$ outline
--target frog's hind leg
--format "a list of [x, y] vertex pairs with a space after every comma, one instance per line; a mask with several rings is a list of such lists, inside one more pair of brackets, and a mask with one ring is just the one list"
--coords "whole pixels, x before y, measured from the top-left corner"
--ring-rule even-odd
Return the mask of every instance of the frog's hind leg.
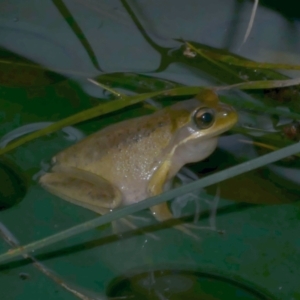
[[101, 214], [104, 214], [117, 207], [121, 204], [122, 198], [120, 191], [108, 181], [100, 176], [74, 167], [68, 167], [56, 166], [51, 170], [55, 172], [44, 174], [39, 180], [40, 184], [47, 190], [53, 194], [65, 200]]

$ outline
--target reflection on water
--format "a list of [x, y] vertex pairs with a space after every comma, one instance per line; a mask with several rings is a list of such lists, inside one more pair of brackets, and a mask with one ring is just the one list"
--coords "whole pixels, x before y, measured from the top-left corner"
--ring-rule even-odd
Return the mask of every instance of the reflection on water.
[[108, 287], [107, 292], [107, 297], [119, 297], [123, 299], [166, 300], [170, 300], [187, 299], [191, 300], [195, 299], [208, 300], [232, 300], [236, 299], [251, 300], [266, 300], [275, 299], [267, 296], [253, 288], [241, 282], [231, 280], [231, 279], [214, 274], [205, 273], [201, 272], [173, 270], [159, 270], [139, 273], [126, 277], [120, 277], [113, 280]]

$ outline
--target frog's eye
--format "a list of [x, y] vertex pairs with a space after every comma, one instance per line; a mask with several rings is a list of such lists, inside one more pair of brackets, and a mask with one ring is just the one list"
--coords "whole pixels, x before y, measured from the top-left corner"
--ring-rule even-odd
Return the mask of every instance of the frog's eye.
[[214, 110], [204, 107], [195, 111], [194, 116], [193, 116], [195, 124], [197, 125], [198, 129], [206, 129], [210, 127], [214, 122], [215, 118]]

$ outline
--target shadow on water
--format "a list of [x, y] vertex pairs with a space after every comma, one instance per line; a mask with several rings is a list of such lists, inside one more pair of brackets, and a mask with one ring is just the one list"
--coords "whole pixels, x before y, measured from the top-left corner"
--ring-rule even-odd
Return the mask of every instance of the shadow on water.
[[1, 157], [0, 164], [0, 176], [1, 180], [0, 191], [0, 211], [12, 207], [22, 201], [27, 191], [27, 186], [26, 181], [24, 175], [17, 171], [16, 166], [11, 162], [2, 158]]

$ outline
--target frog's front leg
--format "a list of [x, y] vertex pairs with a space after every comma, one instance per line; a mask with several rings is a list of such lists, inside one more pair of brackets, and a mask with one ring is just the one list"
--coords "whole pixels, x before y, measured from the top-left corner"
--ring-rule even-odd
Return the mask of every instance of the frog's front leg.
[[[152, 177], [149, 183], [148, 189], [148, 193], [152, 196], [158, 195], [159, 194], [163, 192], [164, 183], [168, 180], [168, 173], [170, 168], [168, 164], [170, 164], [170, 163], [167, 159], [155, 173]], [[166, 202], [154, 206], [150, 208], [156, 220], [161, 221], [159, 222], [170, 220], [174, 218]], [[198, 236], [194, 234], [187, 228], [183, 225], [177, 225], [173, 227], [175, 228], [188, 235], [189, 235], [198, 240], [199, 238]]]
[[122, 200], [122, 195], [118, 188], [114, 186], [108, 181], [102, 177], [87, 171], [82, 170], [77, 168], [57, 165], [52, 168], [51, 173], [44, 174], [39, 180], [40, 184], [47, 190], [53, 194], [65, 200], [101, 214], [104, 214], [120, 205]]

